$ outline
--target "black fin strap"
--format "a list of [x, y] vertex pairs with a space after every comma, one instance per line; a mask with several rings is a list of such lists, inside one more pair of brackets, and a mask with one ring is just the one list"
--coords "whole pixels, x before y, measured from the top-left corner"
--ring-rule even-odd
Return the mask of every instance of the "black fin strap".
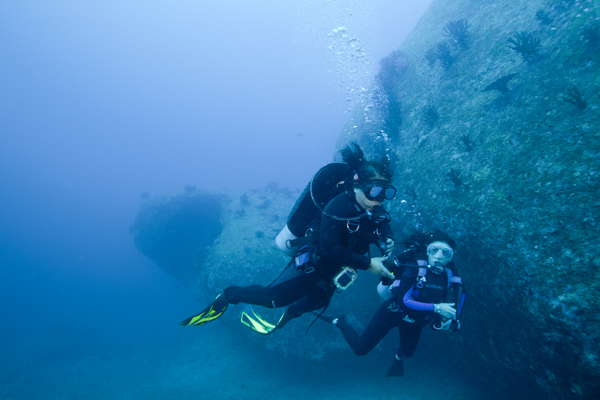
[[331, 299], [332, 298], [330, 298], [327, 303], [322, 310], [315, 318], [307, 328], [304, 334], [306, 334], [308, 331], [312, 326], [324, 313], [327, 309], [330, 303]]

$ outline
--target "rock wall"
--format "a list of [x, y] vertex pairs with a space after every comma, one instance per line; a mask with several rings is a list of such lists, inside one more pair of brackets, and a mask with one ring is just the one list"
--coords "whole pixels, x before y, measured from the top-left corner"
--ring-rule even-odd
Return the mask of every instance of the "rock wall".
[[[600, 116], [599, 112], [600, 54], [600, 1], [470, 0], [436, 0], [394, 57], [406, 65], [391, 72], [380, 73], [371, 96], [364, 99], [362, 108], [355, 110], [338, 141], [338, 148], [355, 139], [372, 156], [386, 153], [394, 162], [395, 182], [407, 203], [391, 202], [392, 213], [407, 234], [412, 229], [443, 229], [458, 240], [457, 255], [469, 294], [462, 335], [469, 346], [461, 347], [461, 358], [518, 373], [523, 379], [538, 383], [552, 398], [594, 398], [600, 391], [600, 245], [598, 224], [600, 220]], [[449, 22], [467, 21], [467, 39], [465, 45], [449, 34]]]

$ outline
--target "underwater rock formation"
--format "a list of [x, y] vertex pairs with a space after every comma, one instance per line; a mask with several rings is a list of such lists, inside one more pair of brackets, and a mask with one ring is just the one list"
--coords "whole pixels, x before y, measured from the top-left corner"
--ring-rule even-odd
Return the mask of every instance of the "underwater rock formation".
[[222, 197], [198, 192], [188, 192], [179, 195], [147, 197], [138, 214], [131, 230], [137, 248], [185, 286], [192, 288], [202, 262], [208, 253], [207, 247], [211, 245], [222, 229], [220, 218], [223, 206]]
[[[508, 398], [593, 399], [600, 391], [600, 258], [598, 247], [600, 240], [600, 100], [597, 94], [600, 84], [597, 19], [600, 15], [600, 2], [541, 0], [433, 0], [429, 10], [399, 49], [410, 61], [401, 78], [391, 80], [387, 99], [370, 108], [356, 108], [340, 136], [335, 154], [350, 141], [358, 141], [369, 157], [391, 156], [399, 195], [388, 204], [398, 241], [419, 230], [443, 229], [457, 240], [456, 258], [465, 281], [468, 297], [460, 334], [429, 334], [426, 342], [443, 349], [457, 370], [472, 371]], [[268, 284], [282, 271], [289, 259], [276, 249], [272, 241], [284, 224], [296, 197], [272, 190], [213, 195], [197, 192], [151, 198], [144, 203], [133, 230], [138, 248], [192, 289], [201, 300], [200, 308], [221, 289], [232, 284]], [[303, 334], [315, 316], [304, 315], [270, 337], [259, 336], [241, 326], [237, 320], [241, 306], [233, 306], [220, 320], [238, 327], [239, 333], [281, 354], [320, 359], [348, 347], [326, 324], [315, 323], [308, 335]], [[361, 329], [380, 303], [374, 289], [377, 279], [361, 272], [350, 290], [334, 296], [330, 311], [344, 312]], [[434, 54], [448, 21], [468, 21], [469, 45], [453, 53], [446, 43], [442, 54]], [[533, 64], [512, 48], [521, 43], [515, 32], [533, 32], [545, 54]], [[433, 129], [422, 120], [424, 108], [431, 103], [440, 117]], [[494, 89], [505, 93], [501, 96], [480, 89], [504, 76]], [[283, 310], [266, 310], [264, 316], [274, 322]], [[209, 208], [212, 219], [205, 221], [197, 209]], [[516, 73], [519, 78], [507, 93], [503, 90]], [[200, 238], [197, 228], [209, 226], [210, 234]], [[183, 247], [180, 238], [193, 237]], [[541, 25], [539, 9], [546, 10]], [[184, 222], [185, 215], [197, 216]]]
[[[600, 84], [600, 53], [591, 45], [588, 32], [594, 32], [600, 12], [600, 2], [572, 1], [568, 7], [551, 0], [435, 0], [400, 49], [412, 61], [401, 81], [395, 82], [395, 94], [402, 105], [402, 126], [395, 139], [385, 146], [394, 161], [395, 184], [406, 191], [388, 205], [398, 225], [397, 234], [408, 235], [411, 229], [440, 229], [448, 232], [460, 244], [456, 256], [467, 286], [468, 297], [461, 334], [452, 336], [446, 346], [460, 365], [480, 365], [481, 374], [499, 388], [503, 381], [492, 376], [512, 377], [510, 386], [523, 388], [522, 398], [582, 399], [596, 397], [600, 391], [600, 254], [597, 247], [600, 240], [600, 99], [597, 95]], [[452, 69], [432, 68], [435, 49], [448, 21], [469, 20], [469, 48], [453, 54]], [[337, 150], [355, 139], [371, 157], [381, 151], [379, 139], [366, 122], [382, 111], [355, 109], [338, 141]], [[501, 77], [511, 77], [519, 75], [519, 83], [501, 97], [480, 89]], [[422, 122], [423, 108], [433, 103], [443, 118], [434, 131]], [[548, 10], [541, 25], [539, 9]]]

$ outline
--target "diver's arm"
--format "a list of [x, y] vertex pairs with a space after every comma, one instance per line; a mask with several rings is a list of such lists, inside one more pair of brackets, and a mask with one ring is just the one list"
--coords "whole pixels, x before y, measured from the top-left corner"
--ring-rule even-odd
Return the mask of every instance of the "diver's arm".
[[402, 275], [399, 286], [397, 285], [392, 289], [393, 295], [401, 299], [404, 305], [412, 310], [432, 312], [434, 311], [434, 305], [431, 303], [425, 303], [417, 301], [413, 298], [418, 297], [418, 289], [415, 289], [414, 285], [418, 277], [419, 269], [412, 267], [406, 267]]
[[403, 304], [408, 308], [412, 310], [426, 312], [434, 312], [435, 308], [433, 303], [428, 303], [420, 302], [415, 300], [419, 295], [419, 289], [414, 287], [417, 280], [419, 272], [418, 268], [407, 267], [404, 272], [398, 291], [398, 295], [402, 300]]
[[404, 305], [413, 310], [420, 311], [429, 311], [433, 312], [435, 309], [434, 303], [426, 303], [415, 301], [413, 297], [414, 287], [413, 283], [403, 297], [403, 301]]
[[407, 291], [403, 297], [403, 303], [409, 308], [413, 310], [420, 311], [425, 311], [429, 312], [432, 311], [437, 314], [440, 314], [444, 318], [451, 319], [456, 317], [456, 311], [453, 307], [455, 303], [425, 303], [414, 300], [413, 296], [414, 288], [413, 284], [410, 289]]

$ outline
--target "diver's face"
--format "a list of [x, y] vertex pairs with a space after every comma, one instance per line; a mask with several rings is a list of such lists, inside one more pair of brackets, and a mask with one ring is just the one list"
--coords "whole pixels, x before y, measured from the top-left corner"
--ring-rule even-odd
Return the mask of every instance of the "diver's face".
[[[385, 199], [383, 199], [380, 201], [376, 200], [372, 200], [367, 197], [364, 192], [363, 189], [355, 187], [354, 191], [356, 200], [359, 206], [365, 210], [372, 211], [374, 207], [378, 206], [382, 206], [382, 204]], [[384, 180], [384, 177], [377, 176], [372, 179], [380, 180]]]
[[374, 207], [383, 205], [381, 204], [383, 203], [375, 200], [369, 200], [366, 196], [363, 190], [359, 188], [355, 188], [354, 190], [355, 192], [355, 196], [356, 200], [360, 207], [364, 209], [365, 210], [372, 211]]
[[452, 260], [453, 256], [453, 249], [446, 243], [441, 241], [437, 241], [431, 243], [427, 248], [427, 252], [429, 265], [434, 265], [437, 263], [445, 266]]

